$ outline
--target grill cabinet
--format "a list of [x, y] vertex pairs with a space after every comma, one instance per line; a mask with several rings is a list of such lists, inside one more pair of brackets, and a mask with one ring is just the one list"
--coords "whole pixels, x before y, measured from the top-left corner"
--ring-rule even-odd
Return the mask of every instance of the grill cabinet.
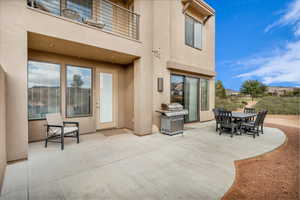
[[162, 104], [162, 110], [158, 110], [157, 113], [158, 111], [161, 115], [161, 127], [160, 129], [161, 133], [169, 135], [183, 134], [184, 122], [184, 115], [188, 115], [188, 111], [183, 109], [182, 105], [175, 103], [171, 104]]

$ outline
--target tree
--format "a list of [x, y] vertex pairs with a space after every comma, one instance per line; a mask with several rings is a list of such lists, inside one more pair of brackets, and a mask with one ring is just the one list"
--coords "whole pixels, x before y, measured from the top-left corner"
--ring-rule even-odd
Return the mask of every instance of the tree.
[[295, 88], [293, 92], [293, 95], [296, 96], [300, 96], [300, 88]]
[[242, 84], [241, 89], [240, 88], [241, 93], [250, 95], [253, 101], [254, 98], [264, 94], [266, 90], [266, 86], [262, 83], [256, 80], [247, 80]]
[[223, 85], [222, 81], [218, 80], [215, 85], [216, 91], [216, 97], [223, 98], [223, 99], [226, 98], [226, 91]]
[[71, 84], [72, 87], [75, 88], [80, 88], [84, 83], [82, 79], [81, 75], [75, 74], [73, 76], [73, 82]]

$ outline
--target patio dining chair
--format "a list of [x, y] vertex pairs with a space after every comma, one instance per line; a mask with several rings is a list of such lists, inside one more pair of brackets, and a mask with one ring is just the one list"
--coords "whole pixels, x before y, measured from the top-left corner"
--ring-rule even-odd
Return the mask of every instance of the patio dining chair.
[[[253, 108], [245, 107], [244, 109], [244, 113], [249, 114], [255, 114], [256, 113], [255, 108]], [[248, 121], [254, 121], [254, 119], [256, 118], [252, 117], [247, 120]]]
[[263, 114], [260, 120], [260, 131], [263, 135], [264, 134], [263, 129], [264, 125], [264, 121], [266, 116], [268, 112], [267, 110], [263, 110], [263, 112], [262, 110]]
[[214, 116], [216, 123], [216, 132], [217, 132], [219, 128], [220, 122], [219, 118], [216, 116], [218, 116], [220, 111], [225, 111], [225, 109], [223, 108], [214, 108], [213, 110]]
[[255, 138], [255, 136], [259, 136], [259, 133], [262, 131], [258, 129], [261, 127], [261, 123], [264, 116], [265, 111], [262, 111], [258, 113], [255, 119], [255, 121], [253, 121], [243, 122], [240, 127], [240, 130], [244, 132], [245, 133], [252, 135], [253, 135], [253, 138]]
[[255, 113], [255, 108], [251, 108], [245, 107], [244, 109], [244, 113]]
[[217, 117], [220, 122], [219, 132], [219, 136], [220, 135], [227, 130], [229, 130], [231, 134], [231, 137], [233, 137], [234, 133], [236, 133], [238, 129], [238, 124], [237, 124], [233, 122], [232, 113], [231, 111], [219, 111], [219, 113]]
[[58, 113], [54, 113], [56, 114], [46, 114], [47, 126], [46, 136], [45, 143], [45, 148], [47, 148], [48, 142], [52, 142], [61, 143], [61, 150], [65, 149], [64, 148], [64, 137], [67, 137], [76, 138], [78, 143], [80, 142], [79, 135], [79, 123], [77, 122], [67, 122], [62, 120], [62, 116]]

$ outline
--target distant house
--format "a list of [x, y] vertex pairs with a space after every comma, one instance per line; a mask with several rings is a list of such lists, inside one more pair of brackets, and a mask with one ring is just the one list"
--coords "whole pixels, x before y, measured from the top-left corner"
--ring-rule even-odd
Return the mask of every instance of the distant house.
[[295, 92], [293, 91], [297, 88], [295, 87], [289, 87], [273, 86], [268, 86], [266, 90], [266, 93], [273, 96], [283, 96], [289, 94], [287, 93]]
[[229, 89], [226, 89], [226, 96], [239, 96], [240, 94], [240, 92], [238, 91], [233, 90]]

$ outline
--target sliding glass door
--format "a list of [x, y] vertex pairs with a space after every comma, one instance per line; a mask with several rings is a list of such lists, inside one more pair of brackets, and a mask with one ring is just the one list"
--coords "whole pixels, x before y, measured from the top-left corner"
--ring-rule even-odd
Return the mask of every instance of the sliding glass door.
[[190, 77], [181, 75], [171, 75], [171, 103], [179, 103], [185, 107], [183, 108], [188, 109], [189, 113], [185, 118], [185, 122], [190, 122], [199, 121], [199, 78]]
[[200, 120], [199, 119], [199, 103], [198, 105], [199, 99], [199, 78], [185, 77], [184, 92], [184, 106], [187, 110], [188, 109], [189, 114], [186, 117], [186, 122], [191, 122]]
[[171, 78], [171, 103], [178, 103], [184, 106], [184, 76], [178, 75], [172, 75]]

